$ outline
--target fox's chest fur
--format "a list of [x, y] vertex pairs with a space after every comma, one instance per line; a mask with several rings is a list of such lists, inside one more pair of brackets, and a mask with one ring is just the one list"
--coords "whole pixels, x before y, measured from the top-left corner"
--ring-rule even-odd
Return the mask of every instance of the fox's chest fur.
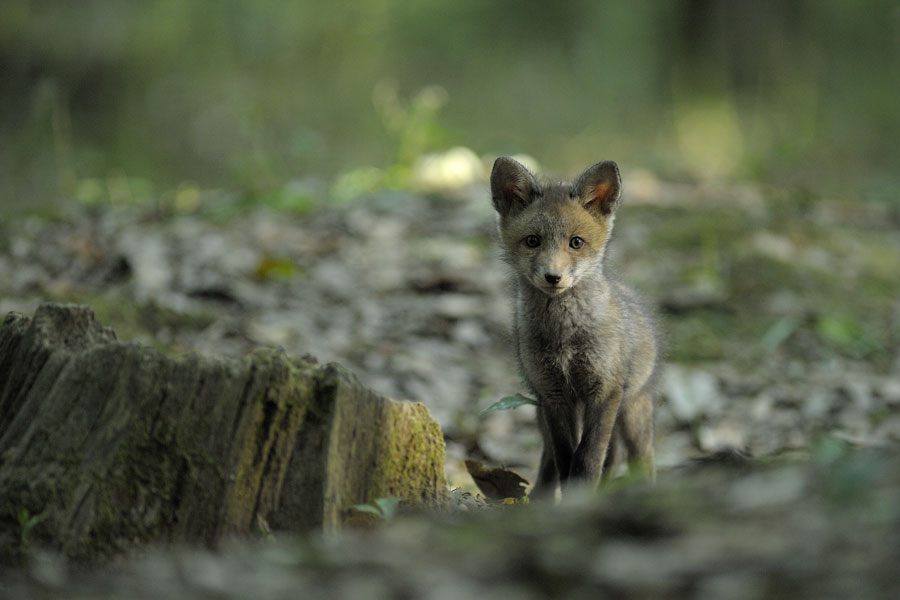
[[620, 320], [610, 317], [613, 309], [610, 303], [615, 300], [609, 288], [585, 282], [557, 297], [548, 297], [540, 291], [520, 282], [517, 292], [514, 326], [518, 359], [527, 383], [538, 396], [550, 401], [578, 404], [579, 399], [602, 392], [603, 387], [618, 383], [616, 374], [624, 372], [622, 363], [629, 350], [621, 347], [623, 339]]

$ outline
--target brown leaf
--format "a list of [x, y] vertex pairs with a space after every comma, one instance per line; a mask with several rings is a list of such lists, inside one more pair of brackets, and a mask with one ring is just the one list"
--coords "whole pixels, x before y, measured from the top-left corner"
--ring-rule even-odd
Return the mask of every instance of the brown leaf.
[[503, 500], [507, 498], [520, 498], [525, 495], [525, 487], [530, 483], [518, 474], [512, 471], [502, 468], [490, 468], [477, 461], [465, 460], [467, 470], [479, 488], [486, 497], [492, 500]]

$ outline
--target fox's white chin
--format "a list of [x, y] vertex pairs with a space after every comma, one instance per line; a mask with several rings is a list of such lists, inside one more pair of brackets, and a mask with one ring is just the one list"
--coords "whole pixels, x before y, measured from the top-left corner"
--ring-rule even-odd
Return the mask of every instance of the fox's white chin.
[[555, 296], [559, 295], [568, 290], [570, 286], [557, 286], [543, 285], [541, 286], [537, 286], [540, 290], [549, 296]]

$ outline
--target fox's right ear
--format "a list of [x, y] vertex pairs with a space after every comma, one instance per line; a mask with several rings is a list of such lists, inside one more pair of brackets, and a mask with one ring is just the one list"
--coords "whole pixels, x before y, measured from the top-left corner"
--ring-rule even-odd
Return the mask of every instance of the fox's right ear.
[[617, 164], [612, 161], [604, 161], [594, 165], [586, 170], [578, 179], [573, 186], [573, 195], [581, 200], [583, 207], [596, 216], [604, 217], [613, 213], [618, 206], [621, 194], [622, 182]]
[[501, 217], [505, 217], [526, 207], [533, 199], [538, 189], [538, 185], [532, 174], [519, 162], [509, 157], [498, 157], [493, 166], [490, 179], [493, 205]]

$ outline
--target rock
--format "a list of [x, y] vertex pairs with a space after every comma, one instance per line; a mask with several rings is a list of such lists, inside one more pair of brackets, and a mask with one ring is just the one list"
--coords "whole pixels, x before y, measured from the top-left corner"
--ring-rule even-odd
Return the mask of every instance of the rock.
[[482, 496], [473, 494], [465, 491], [459, 488], [455, 488], [450, 491], [450, 512], [466, 512], [496, 509], [496, 505], [489, 504]]
[[188, 355], [172, 359], [151, 348], [117, 341], [114, 331], [97, 323], [88, 307], [44, 303], [31, 318], [10, 312], [0, 330], [0, 560], [16, 559], [28, 541], [80, 561], [101, 560], [141, 544], [175, 542], [214, 547], [223, 537], [256, 531], [260, 523], [279, 531], [334, 530], [342, 526], [351, 505], [371, 502], [380, 497], [397, 497], [408, 505], [435, 507], [447, 504], [443, 435], [423, 404], [389, 400], [362, 387], [351, 373], [337, 365], [320, 366], [313, 358], [293, 359], [282, 351], [260, 350], [242, 359]]
[[690, 423], [704, 416], [716, 414], [721, 411], [722, 400], [719, 393], [717, 380], [715, 376], [703, 370], [686, 368], [674, 365], [667, 365], [663, 371], [662, 386], [667, 400], [666, 404], [676, 419], [684, 423]]
[[733, 422], [724, 421], [723, 422], [704, 424], [698, 428], [697, 436], [700, 449], [706, 452], [719, 452], [725, 450], [737, 449], [739, 450], [746, 447], [746, 436], [745, 429], [738, 424]]

